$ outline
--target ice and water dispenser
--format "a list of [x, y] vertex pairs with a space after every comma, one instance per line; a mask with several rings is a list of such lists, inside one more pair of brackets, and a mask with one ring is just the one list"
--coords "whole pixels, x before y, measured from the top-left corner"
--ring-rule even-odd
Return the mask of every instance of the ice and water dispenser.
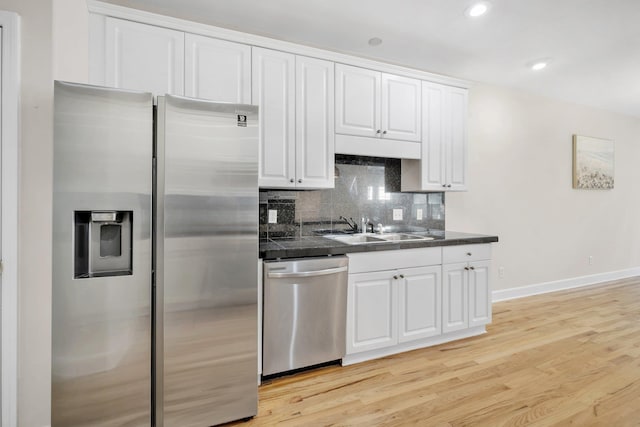
[[128, 275], [132, 275], [132, 233], [133, 211], [74, 211], [74, 275], [76, 279], [83, 278]]

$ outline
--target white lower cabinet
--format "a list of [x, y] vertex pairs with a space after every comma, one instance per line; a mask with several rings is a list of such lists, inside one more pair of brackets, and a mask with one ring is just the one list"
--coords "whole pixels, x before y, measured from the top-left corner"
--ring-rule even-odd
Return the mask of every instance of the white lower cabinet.
[[458, 263], [456, 264], [447, 264], [442, 267], [443, 273], [443, 295], [442, 302], [443, 324], [443, 332], [450, 332], [468, 328], [468, 275], [465, 270], [467, 263]]
[[342, 364], [350, 364], [408, 350], [442, 343], [483, 333], [485, 324], [491, 322], [491, 295], [489, 281], [490, 257], [490, 244], [465, 245], [350, 254], [348, 291], [346, 345], [348, 352]]
[[[347, 355], [373, 350], [392, 347], [399, 344], [441, 334], [440, 296], [441, 292], [441, 255], [440, 248], [425, 248], [371, 253], [362, 253], [350, 255], [347, 314]], [[381, 271], [370, 271], [377, 269]]]
[[441, 289], [440, 266], [433, 266], [355, 274], [349, 276], [348, 309], [348, 322], [351, 326], [347, 332], [347, 353], [354, 353], [388, 347], [397, 344], [441, 334], [440, 299]]
[[353, 274], [349, 275], [348, 289], [347, 344], [347, 353], [353, 353], [391, 346], [398, 342], [397, 323], [397, 311], [398, 289], [393, 278], [394, 274], [392, 271], [382, 271], [380, 272]]
[[441, 270], [440, 266], [425, 267], [413, 268], [399, 271], [400, 279], [398, 283], [399, 299], [398, 309], [399, 325], [398, 342], [406, 342], [422, 338], [441, 335]]
[[489, 276], [490, 262], [488, 261], [479, 261], [470, 263], [469, 278], [469, 327], [484, 325], [490, 323], [492, 318], [491, 291], [489, 281]]
[[468, 245], [443, 248], [443, 258], [445, 263], [442, 268], [443, 272], [443, 295], [442, 302], [443, 332], [446, 333], [484, 325], [491, 322], [491, 292], [489, 283], [490, 257], [490, 244], [484, 245]]

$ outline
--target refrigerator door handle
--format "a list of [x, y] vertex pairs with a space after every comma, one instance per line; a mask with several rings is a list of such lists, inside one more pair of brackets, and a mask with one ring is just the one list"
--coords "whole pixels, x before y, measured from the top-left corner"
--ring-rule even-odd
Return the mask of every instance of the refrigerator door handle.
[[349, 267], [345, 266], [343, 267], [326, 269], [322, 270], [301, 272], [283, 273], [273, 273], [269, 272], [268, 275], [269, 278], [293, 278], [310, 277], [334, 274], [346, 271]]

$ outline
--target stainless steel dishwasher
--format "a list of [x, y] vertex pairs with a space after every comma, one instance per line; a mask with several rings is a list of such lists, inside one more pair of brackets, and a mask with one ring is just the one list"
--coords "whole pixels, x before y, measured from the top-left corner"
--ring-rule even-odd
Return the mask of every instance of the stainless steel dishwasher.
[[345, 356], [347, 282], [348, 258], [344, 256], [308, 258], [285, 261], [265, 261], [264, 266], [263, 376], [269, 375], [341, 359]]

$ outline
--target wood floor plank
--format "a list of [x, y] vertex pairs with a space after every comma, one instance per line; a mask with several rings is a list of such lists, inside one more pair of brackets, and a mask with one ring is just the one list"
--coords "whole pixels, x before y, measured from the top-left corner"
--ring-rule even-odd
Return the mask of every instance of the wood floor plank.
[[493, 323], [487, 327], [488, 334], [345, 367], [330, 367], [270, 381], [259, 388], [259, 415], [250, 421], [230, 424], [236, 426], [436, 426], [640, 426], [640, 278], [632, 278], [589, 287], [496, 303], [493, 307]]

